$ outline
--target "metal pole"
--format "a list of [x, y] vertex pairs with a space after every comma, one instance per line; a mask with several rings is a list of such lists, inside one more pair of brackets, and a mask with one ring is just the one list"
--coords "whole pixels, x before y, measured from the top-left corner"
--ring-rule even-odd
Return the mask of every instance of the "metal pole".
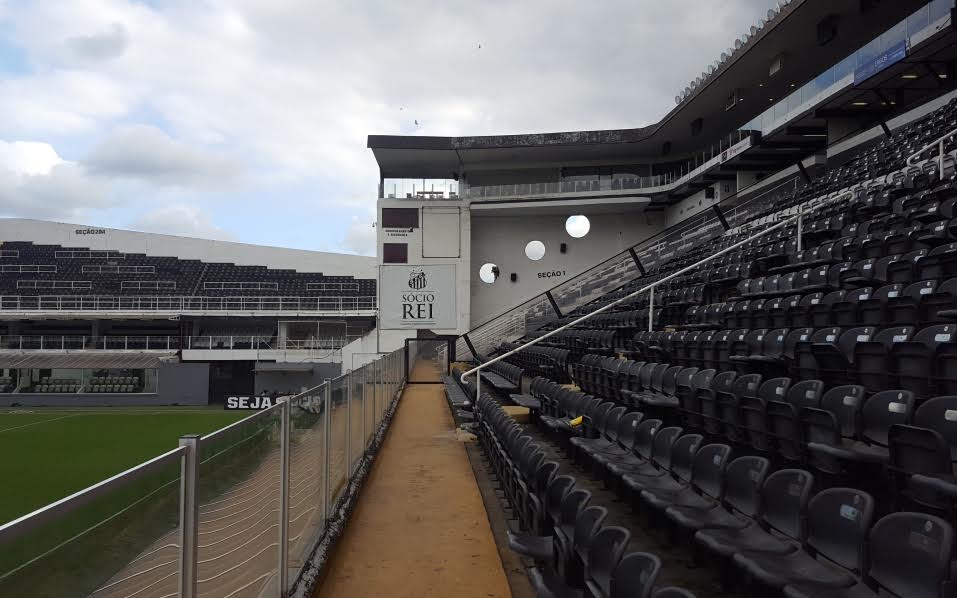
[[353, 461], [351, 456], [352, 452], [351, 442], [352, 440], [352, 412], [353, 406], [352, 397], [351, 374], [347, 379], [346, 402], [347, 407], [346, 412], [347, 422], [346, 427], [347, 431], [346, 438], [346, 459], [348, 476], [350, 479], [353, 472], [352, 465]]
[[323, 421], [324, 439], [324, 456], [323, 479], [323, 490], [322, 505], [324, 518], [328, 519], [330, 515], [330, 480], [331, 476], [330, 467], [331, 434], [331, 403], [329, 378], [325, 379], [324, 404], [323, 409], [324, 417]]
[[939, 150], [938, 165], [939, 167], [938, 176], [941, 181], [944, 177], [944, 165], [945, 149], [944, 138], [941, 138], [939, 145]]
[[802, 239], [803, 233], [803, 204], [798, 206], [797, 229], [796, 235], [797, 251], [799, 254], [803, 249], [802, 245], [803, 243]]
[[284, 596], [287, 588], [288, 582], [289, 491], [290, 465], [290, 438], [291, 427], [289, 399], [285, 397], [280, 399], [281, 403], [280, 414], [281, 429], [280, 438], [280, 493], [279, 516], [279, 554], [278, 577], [280, 596]]
[[198, 542], [198, 531], [199, 513], [198, 496], [200, 435], [184, 435], [179, 438], [179, 446], [186, 448], [181, 460], [180, 507], [180, 567], [179, 594], [180, 598], [194, 598], [197, 594]]
[[480, 397], [481, 387], [481, 370], [476, 371], [476, 386], [475, 401], [473, 404], [473, 409], [477, 409], [477, 405], [479, 401]]
[[649, 291], [649, 306], [648, 327], [648, 331], [651, 332], [653, 331], [653, 325], [654, 303], [654, 287], [651, 287]]
[[[360, 393], [361, 409], [361, 424], [362, 440], [363, 452], [368, 445], [368, 438], [366, 429], [365, 404], [365, 386], [363, 382]], [[364, 372], [363, 375], [359, 380], [364, 380]], [[350, 380], [352, 376], [350, 373]]]

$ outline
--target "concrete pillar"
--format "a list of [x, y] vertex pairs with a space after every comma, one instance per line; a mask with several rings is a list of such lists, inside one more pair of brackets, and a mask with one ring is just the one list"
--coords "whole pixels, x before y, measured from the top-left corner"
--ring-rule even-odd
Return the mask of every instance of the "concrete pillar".
[[278, 321], [277, 339], [279, 349], [285, 349], [288, 335], [288, 322], [280, 321], [279, 323]]

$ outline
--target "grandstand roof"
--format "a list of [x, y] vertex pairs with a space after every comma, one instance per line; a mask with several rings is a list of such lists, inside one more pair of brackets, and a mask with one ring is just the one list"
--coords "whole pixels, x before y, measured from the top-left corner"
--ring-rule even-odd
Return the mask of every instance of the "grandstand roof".
[[[377, 158], [382, 178], [448, 178], [461, 170], [491, 169], [553, 164], [624, 163], [638, 159], [653, 160], [660, 157], [664, 142], [671, 142], [671, 157], [677, 157], [698, 149], [743, 125], [770, 105], [768, 98], [781, 99], [795, 85], [801, 85], [900, 21], [927, 1], [867, 3], [869, 8], [865, 11], [860, 0], [834, 0], [827, 2], [795, 0], [784, 8], [780, 16], [762, 30], [718, 69], [715, 75], [657, 123], [639, 128], [530, 134], [457, 137], [369, 135], [367, 145]], [[838, 36], [823, 46], [818, 43], [817, 24], [830, 15], [838, 18]], [[733, 90], [744, 90], [745, 101], [730, 111], [725, 110], [726, 101]], [[783, 54], [783, 68], [773, 77], [768, 76], [771, 62]], [[691, 122], [699, 118], [704, 120], [702, 134], [695, 137], [690, 134]], [[756, 81], [764, 84], [760, 94], [754, 91]], [[636, 60], [636, 76], [640, 76], [641, 62]], [[714, 57], [702, 56], [702, 66]]]
[[376, 257], [284, 248], [226, 241], [133, 231], [78, 224], [17, 218], [0, 218], [0, 242], [17, 241], [87, 248], [94, 250], [111, 250], [155, 256], [225, 262], [240, 265], [293, 269], [299, 272], [315, 272], [330, 276], [353, 276], [357, 278], [376, 278]]

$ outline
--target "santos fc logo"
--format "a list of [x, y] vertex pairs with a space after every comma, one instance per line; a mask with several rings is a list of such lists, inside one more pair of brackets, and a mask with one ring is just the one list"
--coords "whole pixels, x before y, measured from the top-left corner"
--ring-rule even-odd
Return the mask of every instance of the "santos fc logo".
[[408, 285], [411, 289], [420, 290], [427, 286], [427, 279], [423, 270], [419, 269], [413, 269], [410, 274]]

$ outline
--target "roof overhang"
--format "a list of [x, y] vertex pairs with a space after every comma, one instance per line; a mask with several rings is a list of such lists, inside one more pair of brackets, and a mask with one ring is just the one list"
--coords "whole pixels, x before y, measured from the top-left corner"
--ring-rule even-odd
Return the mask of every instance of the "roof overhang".
[[[477, 170], [512, 169], [598, 164], [630, 164], [680, 158], [741, 127], [764, 109], [770, 98], [784, 98], [794, 86], [800, 86], [926, 4], [927, 0], [873, 3], [868, 11], [862, 12], [860, 0], [832, 0], [827, 2], [795, 0], [784, 8], [781, 15], [764, 28], [688, 98], [652, 126], [628, 129], [467, 137], [445, 137], [369, 135], [368, 146], [376, 156], [382, 178], [452, 178], [457, 173]], [[817, 40], [817, 24], [833, 14], [838, 18], [838, 35], [822, 47]], [[730, 110], [724, 110], [729, 95], [739, 89], [743, 100]], [[691, 123], [699, 118], [704, 119], [700, 136], [691, 136]], [[783, 67], [773, 76], [769, 76], [770, 64], [781, 55]], [[661, 156], [664, 142], [671, 142], [669, 156]]]

